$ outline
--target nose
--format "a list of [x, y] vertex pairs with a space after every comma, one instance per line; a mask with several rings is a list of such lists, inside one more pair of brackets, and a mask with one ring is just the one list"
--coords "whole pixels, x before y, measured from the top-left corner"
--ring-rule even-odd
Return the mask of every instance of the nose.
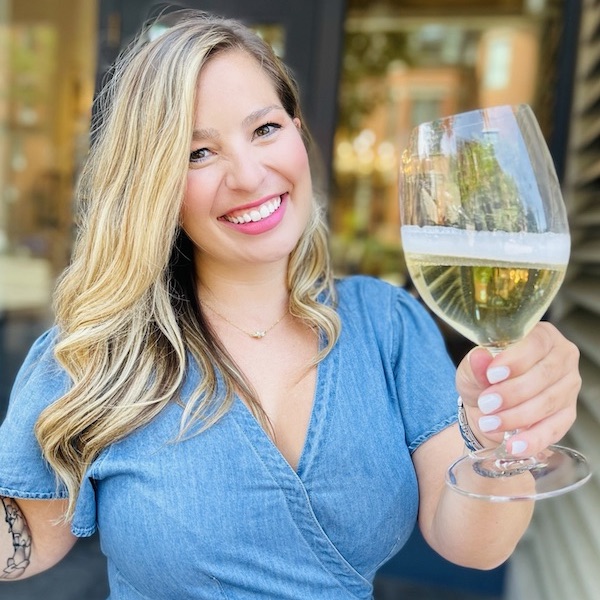
[[233, 190], [250, 191], [254, 191], [258, 189], [265, 178], [266, 168], [257, 153], [251, 149], [244, 152], [236, 152], [234, 156], [230, 156], [225, 182], [229, 189]]

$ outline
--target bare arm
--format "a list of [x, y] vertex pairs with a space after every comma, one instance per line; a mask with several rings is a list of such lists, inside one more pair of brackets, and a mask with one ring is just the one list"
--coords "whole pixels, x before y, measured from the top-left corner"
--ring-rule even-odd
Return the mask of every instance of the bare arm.
[[[444, 430], [426, 442], [414, 453], [413, 458], [418, 475], [420, 496], [419, 525], [424, 537], [432, 548], [445, 558], [456, 564], [477, 569], [489, 569], [497, 567], [510, 556], [529, 523], [533, 510], [533, 501], [500, 503], [466, 497], [445, 486], [445, 470], [465, 450], [457, 425]], [[495, 485], [495, 480], [490, 480], [490, 485]]]
[[17, 504], [11, 498], [0, 498], [4, 511], [4, 515], [8, 528], [8, 540], [12, 545], [13, 552], [10, 556], [10, 552], [3, 569], [0, 573], [0, 579], [16, 579], [23, 575], [30, 563], [31, 551], [31, 534], [25, 519]]
[[[479, 441], [486, 446], [496, 446], [505, 431], [520, 430], [509, 441], [509, 451], [525, 456], [534, 455], [550, 444], [558, 441], [568, 430], [575, 418], [577, 397], [581, 384], [578, 368], [579, 353], [576, 347], [567, 340], [550, 323], [539, 323], [525, 339], [492, 358], [486, 351], [480, 348], [470, 353], [460, 364], [457, 373], [457, 388], [467, 408], [469, 423]], [[445, 473], [448, 466], [465, 451], [457, 425], [446, 429], [423, 444], [413, 455], [420, 490], [419, 523], [425, 537], [432, 547], [449, 560], [467, 566], [484, 569], [496, 566], [508, 558], [529, 523], [533, 508], [533, 501], [524, 501], [500, 503], [468, 498], [453, 491], [445, 485]], [[526, 473], [501, 480], [477, 477], [478, 485], [485, 485], [482, 493], [497, 493], [493, 486], [517, 486], [510, 491], [521, 494], [532, 492], [533, 479]]]
[[65, 500], [28, 500], [0, 497], [0, 581], [25, 578], [45, 570], [56, 564], [65, 556], [77, 540], [71, 533], [68, 525], [55, 523], [65, 509]]

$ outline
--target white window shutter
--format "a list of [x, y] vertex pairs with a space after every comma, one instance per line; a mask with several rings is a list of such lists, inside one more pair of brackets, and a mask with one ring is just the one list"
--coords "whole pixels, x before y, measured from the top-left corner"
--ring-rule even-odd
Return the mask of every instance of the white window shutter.
[[567, 276], [554, 307], [553, 320], [560, 330], [580, 347], [583, 385], [579, 400], [578, 419], [564, 444], [585, 453], [594, 472], [591, 480], [580, 489], [560, 497], [541, 501], [537, 504], [532, 524], [509, 562], [506, 594], [506, 600], [598, 600], [600, 596], [600, 0], [583, 0], [571, 120], [571, 127], [564, 182], [564, 193], [569, 212], [572, 237], [572, 254]]

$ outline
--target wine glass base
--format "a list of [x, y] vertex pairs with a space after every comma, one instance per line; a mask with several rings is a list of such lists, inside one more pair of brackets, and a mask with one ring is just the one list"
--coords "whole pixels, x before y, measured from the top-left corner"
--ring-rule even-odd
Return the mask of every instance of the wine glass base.
[[591, 476], [589, 465], [583, 455], [574, 450], [554, 444], [533, 458], [517, 458], [500, 456], [497, 449], [486, 449], [471, 453], [460, 458], [448, 469], [446, 480], [449, 487], [466, 496], [498, 502], [504, 502], [520, 500], [537, 500], [555, 496], [569, 492], [584, 484]]

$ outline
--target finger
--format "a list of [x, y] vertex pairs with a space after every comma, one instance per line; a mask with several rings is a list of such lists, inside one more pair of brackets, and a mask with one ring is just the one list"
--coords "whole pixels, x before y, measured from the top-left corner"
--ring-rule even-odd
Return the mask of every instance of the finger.
[[[525, 373], [516, 377], [512, 377], [485, 390], [478, 400], [478, 404], [483, 413], [488, 414], [518, 406], [527, 401], [543, 395], [546, 403], [546, 409], [549, 413], [554, 412], [576, 402], [577, 396], [581, 387], [581, 379], [576, 362], [572, 359], [564, 357], [546, 356]], [[555, 393], [558, 389], [562, 390], [560, 394]]]
[[560, 413], [565, 421], [565, 432], [573, 423], [576, 413], [577, 388], [568, 376], [546, 388], [539, 394], [511, 407], [501, 409], [484, 415], [478, 419], [478, 426], [483, 433], [488, 435], [492, 432], [503, 431], [511, 431], [517, 429], [527, 429], [536, 424], [540, 423], [556, 414]]
[[488, 378], [491, 384], [526, 373], [538, 362], [548, 356], [555, 364], [545, 363], [548, 369], [548, 376], [555, 374], [554, 368], [556, 367], [563, 372], [577, 364], [579, 359], [579, 352], [576, 346], [568, 340], [551, 324], [547, 322], [541, 322], [522, 340], [495, 356], [488, 369]]
[[487, 350], [485, 348], [477, 347], [472, 350], [467, 356], [468, 361], [471, 369], [473, 380], [478, 387], [488, 387], [489, 383], [487, 373], [489, 366], [493, 359], [493, 355]]
[[507, 448], [508, 452], [517, 456], [533, 456], [542, 451], [549, 446], [559, 441], [566, 433], [573, 422], [574, 416], [569, 409], [565, 409], [565, 411], [561, 411], [526, 429], [520, 430], [507, 441]]
[[493, 357], [489, 351], [480, 347], [476, 347], [469, 352], [463, 359], [457, 368], [456, 379], [456, 386], [466, 405], [475, 406], [477, 398], [489, 385], [486, 374], [487, 369]]

